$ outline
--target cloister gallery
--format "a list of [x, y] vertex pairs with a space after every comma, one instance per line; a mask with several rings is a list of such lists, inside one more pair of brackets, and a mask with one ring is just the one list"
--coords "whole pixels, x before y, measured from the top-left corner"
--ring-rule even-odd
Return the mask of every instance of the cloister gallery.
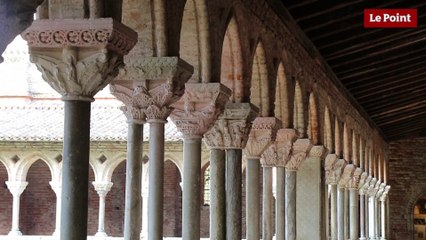
[[[0, 0], [0, 160], [0, 232], [0, 239], [146, 239], [181, 238], [187, 240], [204, 238], [217, 239], [275, 239], [279, 240], [352, 239], [386, 240], [426, 239], [426, 145], [425, 2], [421, 0], [378, 2], [380, 1], [243, 0]], [[363, 10], [367, 8], [409, 8], [418, 10], [418, 27], [410, 29], [367, 29], [362, 26]]]

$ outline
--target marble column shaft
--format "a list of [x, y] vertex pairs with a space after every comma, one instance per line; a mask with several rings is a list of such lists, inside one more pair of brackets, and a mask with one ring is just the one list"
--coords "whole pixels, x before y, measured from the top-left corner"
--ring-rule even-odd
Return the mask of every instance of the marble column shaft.
[[226, 239], [226, 205], [225, 170], [226, 168], [225, 151], [220, 149], [211, 149], [210, 154], [210, 238], [213, 239], [222, 240]]
[[183, 146], [184, 146], [183, 153], [184, 162], [183, 189], [183, 208], [182, 213], [183, 217], [182, 226], [183, 226], [182, 233], [182, 239], [187, 240], [200, 239], [200, 183], [201, 161], [201, 138], [185, 138]]
[[286, 227], [285, 232], [286, 240], [296, 240], [297, 233], [296, 230], [296, 182], [297, 172], [286, 169], [285, 182], [286, 186], [285, 191], [285, 215], [286, 217], [285, 222]]
[[374, 240], [376, 240], [376, 232], [375, 234], [376, 229], [375, 224], [376, 224], [375, 219], [375, 198], [371, 196], [369, 196], [368, 199], [368, 229], [369, 239]]
[[381, 207], [381, 240], [386, 240], [386, 199], [381, 199], [380, 203]]
[[90, 137], [90, 102], [67, 100], [65, 102], [64, 144], [63, 151], [62, 183], [61, 222], [61, 240], [70, 240], [87, 239], [88, 202], [88, 185], [89, 163]]
[[273, 225], [273, 204], [272, 181], [272, 167], [262, 166], [263, 172], [263, 182], [262, 180], [263, 186], [263, 191], [262, 198], [263, 196], [262, 213], [262, 239], [268, 240], [272, 240], [274, 234]]
[[276, 232], [276, 239], [279, 240], [284, 240], [285, 234], [285, 168], [283, 167], [277, 167], [276, 190], [276, 226], [275, 224]]
[[337, 192], [337, 239], [340, 240], [345, 240], [344, 235], [344, 200], [345, 202], [344, 194], [345, 190], [344, 188], [339, 186]]
[[358, 204], [359, 202], [357, 189], [351, 188], [349, 190], [349, 238], [352, 240], [358, 240], [359, 224], [359, 219], [358, 210], [359, 212]]
[[365, 196], [364, 194], [360, 194], [359, 199], [359, 208], [360, 218], [359, 216], [360, 224], [359, 226], [360, 230], [360, 240], [364, 240], [366, 239], [365, 226]]
[[329, 185], [330, 189], [330, 240], [337, 240], [338, 236], [338, 210], [337, 190], [337, 184], [331, 184]]
[[141, 197], [142, 153], [143, 125], [132, 122], [128, 123], [127, 159], [126, 162], [126, 184], [125, 203], [124, 226], [124, 239], [137, 239], [140, 237], [141, 227], [141, 215], [142, 201]]
[[242, 149], [227, 149], [226, 152], [226, 240], [237, 240], [242, 239], [242, 216], [241, 218], [242, 210], [242, 168], [241, 170], [242, 162]]
[[259, 208], [260, 208], [259, 199], [259, 186], [260, 164], [259, 159], [255, 158], [254, 159], [248, 158], [246, 164], [246, 236], [247, 240], [258, 240], [260, 237]]
[[22, 193], [26, 188], [28, 184], [28, 182], [20, 181], [6, 181], [6, 184], [8, 188], [12, 194], [13, 198], [12, 213], [12, 223], [11, 230], [8, 235], [11, 236], [17, 236], [22, 235], [19, 228], [20, 210], [20, 197]]
[[163, 239], [163, 210], [164, 192], [163, 194], [164, 186], [164, 144], [165, 146], [164, 134], [165, 120], [160, 120], [148, 119], [148, 123], [150, 124], [150, 139], [149, 143], [150, 149], [149, 181], [148, 204], [148, 239], [150, 240]]

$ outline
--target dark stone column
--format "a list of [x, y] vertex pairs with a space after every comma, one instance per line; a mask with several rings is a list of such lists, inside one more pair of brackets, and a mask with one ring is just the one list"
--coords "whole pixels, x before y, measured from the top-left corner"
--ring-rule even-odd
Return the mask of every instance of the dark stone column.
[[225, 156], [225, 151], [220, 149], [211, 149], [210, 154], [210, 238], [213, 239], [222, 240], [226, 239], [226, 202], [225, 171], [226, 167]]
[[226, 240], [237, 240], [242, 239], [242, 220], [241, 216], [242, 212], [242, 149], [230, 149], [226, 151]]
[[79, 240], [87, 238], [88, 192], [89, 159], [90, 143], [90, 102], [84, 101], [65, 101], [64, 145], [63, 150], [62, 185], [61, 236], [61, 240]]

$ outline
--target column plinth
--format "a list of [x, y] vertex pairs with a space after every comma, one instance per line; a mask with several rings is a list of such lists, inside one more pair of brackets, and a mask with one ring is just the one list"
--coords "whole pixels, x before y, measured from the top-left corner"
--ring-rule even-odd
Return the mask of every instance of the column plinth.
[[184, 149], [183, 153], [184, 157], [183, 194], [183, 208], [182, 213], [183, 217], [182, 226], [182, 239], [187, 240], [200, 239], [200, 192], [201, 158], [201, 140], [203, 135], [211, 128], [218, 117], [223, 111], [226, 102], [228, 101], [231, 91], [223, 85], [219, 83], [185, 83], [185, 93], [179, 101], [171, 106], [175, 108], [171, 115], [172, 120], [184, 137]]
[[281, 124], [281, 122], [275, 118], [271, 117], [257, 117], [254, 121], [250, 132], [249, 137], [244, 153], [247, 157], [246, 172], [246, 238], [249, 240], [260, 239], [259, 218], [259, 173], [261, 154], [272, 144], [276, 137], [276, 133]]
[[87, 235], [88, 189], [90, 134], [90, 104], [95, 94], [113, 80], [117, 75], [119, 70], [123, 65], [123, 56], [128, 53], [137, 41], [137, 33], [110, 18], [103, 19], [71, 19], [37, 20], [22, 35], [29, 45], [30, 59], [42, 73], [42, 77], [51, 87], [61, 94], [65, 104], [64, 138], [61, 211], [61, 240], [85, 239]]

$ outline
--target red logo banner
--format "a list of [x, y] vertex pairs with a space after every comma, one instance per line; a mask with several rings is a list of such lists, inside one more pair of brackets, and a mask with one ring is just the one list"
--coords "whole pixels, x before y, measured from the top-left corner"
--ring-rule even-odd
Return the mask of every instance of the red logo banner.
[[364, 27], [367, 28], [417, 28], [417, 9], [364, 9]]

